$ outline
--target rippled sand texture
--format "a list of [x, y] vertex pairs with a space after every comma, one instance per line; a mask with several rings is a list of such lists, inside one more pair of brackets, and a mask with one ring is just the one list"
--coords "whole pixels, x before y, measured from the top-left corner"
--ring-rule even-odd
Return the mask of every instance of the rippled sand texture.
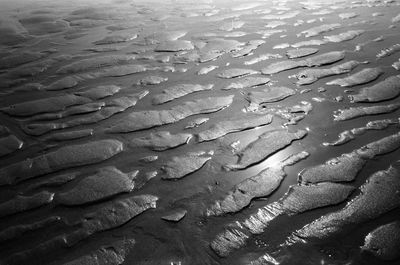
[[99, 0], [51, 1], [9, 0], [0, 2], [0, 265], [51, 265], [124, 264], [147, 265], [231, 265], [400, 264], [400, 0], [304, 0], [260, 0], [256, 1], [222, 0]]

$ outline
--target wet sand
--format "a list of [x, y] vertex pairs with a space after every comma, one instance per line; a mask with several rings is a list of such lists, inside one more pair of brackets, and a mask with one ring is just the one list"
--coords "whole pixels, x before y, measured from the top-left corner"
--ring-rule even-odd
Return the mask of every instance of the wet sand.
[[400, 188], [400, 110], [399, 55], [400, 2], [379, 0], [357, 1], [269, 1], [182, 0], [168, 1], [37, 1], [20, 0], [0, 2], [0, 245], [0, 264], [311, 264], [398, 264], [400, 256], [399, 244]]

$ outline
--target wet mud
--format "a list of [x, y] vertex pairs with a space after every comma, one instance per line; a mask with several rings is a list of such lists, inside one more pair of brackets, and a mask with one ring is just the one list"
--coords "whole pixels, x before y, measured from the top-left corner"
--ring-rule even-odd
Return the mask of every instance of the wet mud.
[[400, 2], [396, 0], [275, 1], [177, 0], [101, 0], [95, 1], [79, 0], [65, 1], [3, 0], [0, 7], [0, 264], [14, 265], [159, 264], [246, 265], [271, 264], [394, 265], [400, 262], [399, 242], [400, 190], [400, 99], [399, 54]]

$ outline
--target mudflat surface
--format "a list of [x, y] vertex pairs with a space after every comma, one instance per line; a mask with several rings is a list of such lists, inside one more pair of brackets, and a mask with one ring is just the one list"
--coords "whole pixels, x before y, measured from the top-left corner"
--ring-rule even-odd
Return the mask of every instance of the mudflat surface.
[[400, 168], [400, 0], [273, 1], [177, 0], [92, 0], [63, 1], [3, 0], [0, 6], [0, 264], [15, 265], [101, 264], [176, 265], [335, 264], [399, 264]]

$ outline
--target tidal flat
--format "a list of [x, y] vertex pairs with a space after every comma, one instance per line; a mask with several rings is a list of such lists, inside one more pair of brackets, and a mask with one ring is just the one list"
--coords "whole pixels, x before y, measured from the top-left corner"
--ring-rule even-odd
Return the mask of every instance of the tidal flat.
[[91, 264], [134, 265], [396, 265], [400, 262], [400, 0], [164, 0], [0, 0], [0, 265], [86, 265]]

